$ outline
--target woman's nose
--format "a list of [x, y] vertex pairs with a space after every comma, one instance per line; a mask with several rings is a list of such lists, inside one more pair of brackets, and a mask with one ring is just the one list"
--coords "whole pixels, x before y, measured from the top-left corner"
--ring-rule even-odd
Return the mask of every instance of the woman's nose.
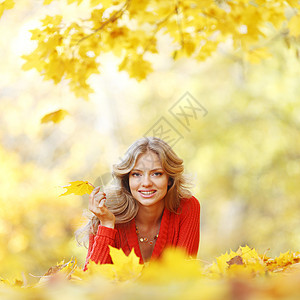
[[142, 185], [146, 187], [147, 186], [151, 186], [152, 184], [151, 180], [149, 175], [145, 175], [144, 177], [143, 175], [142, 181]]

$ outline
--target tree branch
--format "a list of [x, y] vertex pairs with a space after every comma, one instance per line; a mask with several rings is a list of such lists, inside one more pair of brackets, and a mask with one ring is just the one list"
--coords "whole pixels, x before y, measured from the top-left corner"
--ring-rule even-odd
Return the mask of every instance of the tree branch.
[[106, 21], [99, 27], [95, 29], [92, 33], [84, 37], [78, 41], [76, 45], [80, 44], [80, 43], [89, 38], [95, 34], [103, 29], [107, 24], [112, 23], [122, 16], [124, 13], [128, 8], [130, 4], [131, 0], [126, 0], [125, 4], [117, 11]]
[[152, 34], [147, 45], [144, 50], [143, 53], [144, 55], [147, 52], [155, 37], [157, 33], [161, 28], [161, 27], [174, 13], [173, 9], [170, 14], [168, 14], [165, 18], [160, 21], [156, 23], [156, 28], [154, 29]]
[[180, 35], [182, 50], [184, 47], [184, 37], [182, 27], [182, 20], [180, 19], [179, 12], [179, 2], [180, 1], [176, 0], [175, 10], [177, 17], [177, 22], [179, 34]]

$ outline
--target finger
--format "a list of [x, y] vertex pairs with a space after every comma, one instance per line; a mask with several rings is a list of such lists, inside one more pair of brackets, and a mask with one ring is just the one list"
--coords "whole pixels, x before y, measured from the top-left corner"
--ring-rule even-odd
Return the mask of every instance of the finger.
[[100, 192], [94, 196], [94, 198], [95, 202], [100, 203], [101, 200], [106, 198], [106, 197], [105, 193], [101, 192]]
[[93, 188], [95, 189], [91, 192], [90, 197], [94, 197], [95, 194], [99, 192], [100, 188], [100, 186], [99, 186], [95, 188]]
[[105, 207], [106, 198], [103, 198], [99, 203], [98, 207], [100, 208]]

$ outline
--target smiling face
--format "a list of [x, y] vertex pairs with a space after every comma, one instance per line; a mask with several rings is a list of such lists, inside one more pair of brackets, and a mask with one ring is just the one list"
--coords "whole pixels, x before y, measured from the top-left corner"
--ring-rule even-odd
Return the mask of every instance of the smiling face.
[[137, 160], [132, 170], [129, 174], [129, 184], [130, 190], [133, 196], [138, 202], [141, 205], [146, 206], [150, 206], [160, 204], [164, 198], [167, 193], [168, 187], [168, 176], [163, 169], [159, 158], [157, 154], [149, 150], [148, 152], [140, 155]]

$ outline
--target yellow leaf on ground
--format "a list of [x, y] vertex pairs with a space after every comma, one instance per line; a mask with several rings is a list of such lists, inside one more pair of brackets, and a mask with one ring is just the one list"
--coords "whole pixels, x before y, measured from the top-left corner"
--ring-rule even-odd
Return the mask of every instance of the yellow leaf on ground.
[[61, 109], [54, 112], [47, 114], [41, 119], [41, 123], [45, 123], [50, 122], [58, 123], [62, 121], [66, 116], [66, 115], [70, 114], [65, 110]]
[[80, 195], [89, 194], [93, 191], [94, 187], [92, 184], [87, 181], [73, 181], [75, 182], [70, 182], [69, 185], [63, 187], [67, 189], [68, 190], [64, 193], [59, 196], [63, 196], [71, 194]]
[[125, 280], [132, 279], [139, 277], [144, 266], [139, 263], [139, 257], [137, 257], [133, 250], [133, 249], [127, 257], [125, 253], [124, 253], [122, 249], [119, 249], [109, 246], [110, 250], [110, 254], [113, 264], [115, 271], [116, 279], [121, 281]]
[[202, 269], [200, 265], [198, 260], [193, 259], [189, 259], [183, 249], [177, 248], [169, 248], [164, 251], [161, 259], [152, 262], [150, 261], [148, 265], [146, 265], [139, 280], [139, 281], [144, 283], [147, 282], [153, 284], [163, 285], [172, 283], [173, 282], [179, 282], [190, 281], [196, 278], [201, 278], [203, 274], [202, 273]]
[[109, 280], [116, 281], [124, 281], [133, 280], [139, 277], [141, 274], [143, 267], [139, 262], [139, 257], [136, 256], [133, 249], [128, 256], [124, 253], [122, 249], [118, 249], [111, 246], [109, 246], [110, 251], [110, 255], [112, 259], [113, 264], [97, 264], [93, 261], [89, 261], [89, 265], [88, 269], [86, 273], [89, 276], [93, 277], [97, 275]]
[[65, 263], [65, 261], [64, 260], [59, 263], [55, 266], [54, 267], [50, 267], [46, 273], [42, 276], [36, 286], [40, 287], [52, 281], [57, 280], [69, 280], [73, 277], [71, 275], [76, 271], [78, 267], [77, 264], [77, 259], [75, 258], [71, 258], [71, 260]]

